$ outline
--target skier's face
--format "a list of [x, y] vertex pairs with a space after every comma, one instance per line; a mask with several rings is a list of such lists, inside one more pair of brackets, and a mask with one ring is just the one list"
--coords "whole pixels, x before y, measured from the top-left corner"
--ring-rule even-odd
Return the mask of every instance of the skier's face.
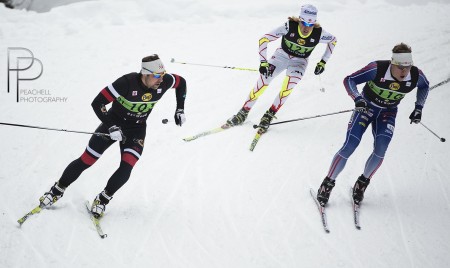
[[400, 66], [392, 64], [391, 65], [391, 73], [393, 77], [399, 81], [403, 81], [406, 77], [410, 71], [411, 67], [412, 66]]
[[300, 25], [300, 30], [303, 35], [309, 35], [313, 29], [314, 26], [313, 25], [311, 26], [307, 26], [307, 24], [302, 23], [298, 24]]
[[144, 85], [148, 88], [156, 89], [159, 87], [163, 80], [165, 73], [163, 74], [156, 74], [142, 75], [142, 81]]

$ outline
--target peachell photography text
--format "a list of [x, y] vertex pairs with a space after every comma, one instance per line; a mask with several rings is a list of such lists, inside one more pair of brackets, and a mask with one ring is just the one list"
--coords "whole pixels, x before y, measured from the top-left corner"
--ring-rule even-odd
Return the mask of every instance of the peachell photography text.
[[[7, 92], [10, 93], [11, 89], [14, 89], [14, 82], [15, 80], [16, 98], [16, 102], [29, 103], [45, 103], [68, 102], [68, 97], [54, 96], [50, 89], [28, 89], [20, 87], [21, 82], [37, 80], [43, 74], [44, 68], [42, 61], [34, 56], [33, 52], [29, 49], [22, 47], [8, 47], [7, 52], [8, 57], [7, 62]], [[13, 85], [10, 89], [11, 83]], [[11, 79], [15, 77], [17, 79]]]

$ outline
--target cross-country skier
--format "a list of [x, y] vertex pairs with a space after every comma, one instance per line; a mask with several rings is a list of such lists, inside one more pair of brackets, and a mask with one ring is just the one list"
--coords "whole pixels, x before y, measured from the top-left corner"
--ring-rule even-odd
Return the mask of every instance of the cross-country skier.
[[[393, 47], [391, 60], [381, 60], [372, 62], [360, 70], [346, 77], [343, 82], [349, 96], [354, 100], [355, 110], [350, 119], [344, 144], [340, 150], [335, 154], [327, 175], [318, 190], [317, 199], [322, 207], [326, 205], [338, 175], [343, 170], [347, 160], [358, 146], [362, 137], [368, 126], [372, 124], [372, 132], [374, 139], [374, 150], [366, 162], [363, 174], [356, 181], [353, 188], [353, 199], [356, 204], [360, 204], [364, 197], [364, 193], [369, 184], [372, 177], [381, 165], [394, 132], [398, 105], [405, 95], [417, 87], [415, 107], [409, 117], [412, 123], [418, 124], [421, 120], [422, 110], [429, 91], [429, 83], [421, 70], [414, 66], [410, 47], [403, 42]], [[357, 85], [365, 83], [361, 95], [357, 89]]]
[[[82, 172], [93, 165], [110, 146], [117, 141], [120, 142], [121, 161], [119, 167], [109, 179], [103, 191], [96, 196], [91, 208], [92, 213], [98, 218], [102, 216], [106, 206], [115, 194], [129, 179], [132, 169], [143, 153], [146, 130], [146, 121], [154, 106], [169, 89], [174, 88], [177, 102], [175, 117], [175, 123], [180, 126], [185, 122], [184, 107], [186, 92], [186, 80], [179, 75], [167, 73], [163, 64], [157, 54], [143, 58], [140, 73], [132, 72], [121, 77], [103, 89], [91, 103], [95, 113], [102, 122], [95, 132], [109, 133], [109, 138], [101, 136], [93, 135], [83, 154], [67, 166], [59, 180], [39, 199], [41, 207], [48, 208], [61, 198], [66, 188], [79, 178]], [[108, 111], [105, 106], [112, 102], [112, 107]]]
[[[246, 119], [251, 108], [269, 85], [273, 78], [286, 69], [286, 75], [281, 90], [270, 108], [262, 117], [259, 125], [264, 132], [268, 129], [269, 125], [277, 112], [285, 102], [293, 89], [302, 78], [308, 65], [308, 58], [318, 43], [327, 43], [326, 49], [319, 63], [317, 63], [314, 73], [319, 76], [325, 69], [325, 66], [333, 51], [337, 40], [333, 35], [325, 31], [317, 22], [317, 8], [312, 5], [303, 5], [301, 9], [299, 17], [289, 17], [287, 22], [270, 32], [263, 35], [259, 41], [259, 47], [260, 65], [259, 69], [260, 75], [254, 87], [251, 91], [241, 110], [235, 115], [227, 120], [227, 125], [232, 126], [241, 125]], [[278, 47], [270, 59], [267, 56], [267, 44], [281, 37], [281, 47]]]

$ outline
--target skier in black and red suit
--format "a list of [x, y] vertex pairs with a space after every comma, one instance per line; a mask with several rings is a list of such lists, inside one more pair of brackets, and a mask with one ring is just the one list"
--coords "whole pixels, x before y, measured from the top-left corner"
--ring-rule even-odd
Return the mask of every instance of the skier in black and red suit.
[[[41, 208], [48, 208], [62, 197], [65, 190], [69, 185], [76, 181], [83, 171], [90, 167], [100, 158], [104, 151], [117, 141], [120, 142], [121, 161], [119, 167], [109, 179], [103, 191], [96, 196], [91, 207], [91, 212], [98, 218], [102, 217], [106, 206], [115, 194], [129, 179], [132, 169], [143, 153], [146, 130], [146, 121], [154, 106], [169, 89], [174, 88], [176, 96], [177, 104], [175, 115], [175, 123], [180, 126], [186, 121], [184, 113], [184, 105], [186, 94], [186, 80], [179, 75], [167, 73], [163, 64], [157, 54], [142, 58], [142, 67], [140, 73], [135, 72], [124, 75], [103, 89], [95, 98], [92, 104], [95, 113], [102, 122], [95, 132], [109, 133], [109, 137], [94, 135], [91, 138], [87, 147], [82, 155], [67, 166], [59, 180], [39, 199]], [[112, 106], [108, 111], [105, 107], [112, 102]]]

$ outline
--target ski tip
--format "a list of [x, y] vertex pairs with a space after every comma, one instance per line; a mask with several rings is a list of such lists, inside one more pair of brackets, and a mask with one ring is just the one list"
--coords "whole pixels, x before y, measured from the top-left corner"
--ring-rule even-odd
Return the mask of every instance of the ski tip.
[[183, 138], [183, 142], [184, 141], [188, 142], [196, 139], [198, 137], [194, 136], [191, 136]]
[[250, 151], [253, 152], [256, 146], [258, 140], [255, 139], [251, 144], [249, 148]]
[[103, 239], [107, 237], [107, 234], [104, 234], [99, 236]]
[[227, 123], [226, 123], [220, 127], [225, 130], [226, 129], [228, 129], [232, 127], [232, 126]]

